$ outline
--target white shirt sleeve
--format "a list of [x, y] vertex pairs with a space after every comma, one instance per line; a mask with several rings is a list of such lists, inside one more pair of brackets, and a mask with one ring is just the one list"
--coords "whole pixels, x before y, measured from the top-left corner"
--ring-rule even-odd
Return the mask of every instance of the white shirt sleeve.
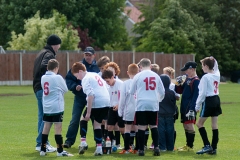
[[94, 96], [94, 91], [90, 84], [89, 79], [87, 78], [82, 80], [82, 85], [83, 91], [87, 96], [90, 95]]
[[207, 83], [208, 85], [207, 81], [207, 77], [205, 76], [204, 75], [200, 81], [198, 88], [199, 88], [199, 93], [196, 103], [195, 110], [198, 111], [200, 110], [202, 104], [205, 100], [207, 93]]
[[58, 75], [59, 77], [57, 82], [59, 86], [59, 88], [61, 88], [64, 95], [68, 90], [68, 89], [65, 81], [61, 75]]
[[118, 114], [121, 118], [123, 116], [124, 108], [126, 104], [125, 105], [126, 99], [126, 92], [125, 87], [126, 89], [125, 84], [123, 84], [120, 90], [120, 97], [118, 109]]
[[216, 59], [214, 58], [215, 61], [213, 69], [214, 70], [214, 74], [218, 75], [219, 76], [220, 76], [220, 72], [218, 67], [218, 63]]

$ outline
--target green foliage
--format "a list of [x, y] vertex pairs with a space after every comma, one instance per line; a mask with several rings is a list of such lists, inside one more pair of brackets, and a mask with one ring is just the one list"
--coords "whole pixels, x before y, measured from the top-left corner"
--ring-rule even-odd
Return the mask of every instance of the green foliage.
[[0, 25], [1, 23], [0, 32], [1, 37], [0, 40], [0, 44], [6, 47], [6, 43], [11, 40], [10, 36], [12, 31], [16, 31], [16, 34], [24, 33], [24, 19], [28, 19], [34, 16], [39, 9], [40, 13], [40, 18], [50, 18], [53, 14], [52, 10], [54, 9], [63, 14], [67, 17], [68, 22], [72, 24], [76, 29], [78, 26], [83, 30], [88, 29], [89, 37], [95, 40], [93, 45], [103, 49], [105, 44], [110, 44], [121, 43], [122, 39], [126, 38], [126, 30], [123, 21], [120, 17], [123, 10], [125, 0], [85, 0], [50, 0], [52, 1], [46, 0], [37, 1], [27, 0], [20, 1], [12, 0], [1, 0], [0, 7]]
[[[182, 1], [172, 0], [167, 1], [163, 0], [155, 0], [153, 5], [147, 6], [143, 6], [141, 10], [145, 19], [143, 22], [137, 24], [134, 29], [135, 33], [142, 35], [134, 39], [134, 43], [137, 51], [146, 51], [150, 52], [154, 51], [158, 52], [182, 54], [190, 54], [194, 53], [196, 56], [196, 62], [207, 56], [215, 56], [219, 62], [219, 66], [221, 70], [221, 73], [225, 74], [240, 67], [239, 61], [237, 56], [232, 56], [234, 52], [234, 48], [228, 38], [221, 33], [215, 22], [222, 15], [218, 12], [222, 9], [217, 3], [217, 0], [208, 1], [204, 0], [200, 1], [198, 0], [188, 1], [180, 0]], [[152, 10], [161, 10], [153, 14]], [[200, 72], [201, 68], [197, 71]]]
[[46, 43], [46, 40], [49, 35], [54, 34], [58, 35], [62, 40], [61, 49], [62, 50], [76, 50], [79, 42], [80, 41], [78, 36], [77, 31], [72, 29], [72, 26], [66, 27], [67, 25], [67, 20], [65, 16], [61, 14], [54, 10], [53, 17], [47, 19], [41, 18], [40, 17], [40, 12], [38, 12], [31, 18], [25, 21], [24, 29], [26, 31], [24, 35], [23, 34], [19, 34], [17, 35], [13, 30], [12, 35], [12, 41], [9, 42], [10, 47], [6, 48], [9, 50], [41, 50]]

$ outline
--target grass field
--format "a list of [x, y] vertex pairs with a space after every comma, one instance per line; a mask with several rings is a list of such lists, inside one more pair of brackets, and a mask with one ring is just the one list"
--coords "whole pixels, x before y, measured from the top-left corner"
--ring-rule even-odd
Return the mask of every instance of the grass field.
[[[93, 156], [94, 149], [95, 150], [91, 126], [89, 126], [89, 131], [87, 136], [89, 148], [85, 155], [78, 155], [79, 135], [76, 142], [71, 149], [66, 150], [74, 154], [74, 157], [56, 157], [56, 153], [50, 153], [45, 157], [40, 157], [38, 152], [35, 151], [35, 140], [37, 133], [37, 106], [36, 99], [31, 86], [0, 86], [0, 159], [6, 160], [7, 159], [16, 159], [20, 160], [31, 159], [88, 159], [157, 159], [222, 159], [226, 160], [229, 159], [240, 159], [240, 124], [239, 120], [240, 106], [240, 85], [231, 83], [229, 84], [222, 84], [219, 86], [223, 113], [219, 118], [219, 128], [220, 138], [218, 146], [218, 153], [216, 156], [204, 155], [197, 155], [193, 152], [162, 152], [160, 157], [153, 157], [151, 150], [147, 149], [145, 157], [141, 157], [132, 154], [120, 155], [116, 152], [111, 154], [98, 157]], [[73, 98], [72, 92], [68, 92], [65, 97], [65, 110], [62, 133], [65, 141], [65, 137], [71, 117]], [[182, 125], [178, 120], [176, 123], [177, 138], [175, 146], [179, 147], [185, 144], [185, 140], [184, 131]], [[195, 151], [199, 150], [203, 145], [198, 131], [196, 129], [195, 145], [194, 147]], [[211, 141], [212, 131], [211, 133], [209, 119], [205, 125], [207, 130], [210, 141]], [[49, 138], [52, 145], [55, 146], [54, 133], [52, 128]], [[151, 138], [150, 136], [148, 145], [150, 144]], [[123, 146], [123, 142], [121, 138], [121, 142]]]

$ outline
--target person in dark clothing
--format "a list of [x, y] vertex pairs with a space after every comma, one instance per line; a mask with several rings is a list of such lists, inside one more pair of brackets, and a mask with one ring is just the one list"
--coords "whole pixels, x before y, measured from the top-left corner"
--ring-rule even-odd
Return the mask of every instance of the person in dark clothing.
[[[69, 148], [75, 143], [80, 123], [82, 124], [82, 126], [87, 126], [87, 121], [82, 121], [80, 122], [80, 118], [82, 114], [82, 112], [87, 103], [86, 99], [86, 95], [84, 94], [82, 89], [81, 80], [78, 80], [71, 72], [71, 68], [67, 73], [66, 77], [66, 81], [68, 89], [74, 94], [74, 100], [72, 112], [72, 118], [68, 127], [68, 132], [67, 130], [66, 138], [67, 138], [64, 144], [64, 148]], [[95, 56], [95, 52], [93, 48], [91, 47], [87, 47], [84, 51], [84, 57], [82, 61], [81, 61], [85, 66], [87, 70], [87, 72], [94, 72], [98, 73], [100, 71], [96, 63], [96, 60], [94, 60]], [[85, 130], [81, 130], [81, 127], [80, 129], [80, 133], [84, 134]]]
[[[41, 78], [45, 73], [47, 70], [47, 65], [49, 60], [51, 59], [55, 59], [57, 53], [59, 48], [60, 48], [61, 40], [57, 35], [50, 35], [47, 40], [47, 44], [38, 54], [34, 62], [33, 77], [33, 88], [35, 95], [37, 99], [38, 105], [38, 135], [36, 139], [37, 144], [36, 146], [36, 150], [39, 151], [40, 151], [41, 147], [42, 137], [42, 133], [44, 124], [43, 119], [43, 107], [42, 102], [43, 90], [41, 86]], [[48, 152], [52, 152], [56, 151], [56, 148], [53, 147], [48, 143], [46, 147], [46, 151]]]
[[194, 125], [196, 122], [196, 113], [195, 108], [196, 102], [198, 95], [199, 90], [198, 87], [200, 81], [196, 73], [196, 71], [197, 63], [192, 61], [188, 61], [180, 71], [184, 71], [186, 75], [181, 76], [176, 78], [177, 84], [175, 87], [175, 91], [180, 94], [182, 94], [180, 110], [181, 116], [181, 123], [183, 123], [183, 125], [185, 132], [186, 139], [186, 143], [187, 144], [182, 147], [178, 148], [178, 151], [193, 151], [194, 142], [195, 138], [195, 130]]
[[169, 88], [171, 81], [169, 76], [165, 74], [161, 74], [160, 77], [163, 83], [165, 90], [165, 96], [163, 100], [159, 103], [158, 122], [159, 141], [159, 145], [160, 151], [173, 151], [174, 149], [174, 119], [173, 115], [175, 114], [176, 104], [176, 98], [175, 94], [176, 94], [173, 90], [169, 89]]

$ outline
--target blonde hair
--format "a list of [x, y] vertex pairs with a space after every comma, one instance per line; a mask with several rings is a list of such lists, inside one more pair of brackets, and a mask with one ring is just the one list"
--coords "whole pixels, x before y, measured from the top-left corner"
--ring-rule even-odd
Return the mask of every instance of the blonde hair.
[[163, 73], [164, 71], [166, 75], [167, 73], [172, 79], [174, 76], [175, 70], [171, 67], [169, 66], [164, 68], [163, 69]]

